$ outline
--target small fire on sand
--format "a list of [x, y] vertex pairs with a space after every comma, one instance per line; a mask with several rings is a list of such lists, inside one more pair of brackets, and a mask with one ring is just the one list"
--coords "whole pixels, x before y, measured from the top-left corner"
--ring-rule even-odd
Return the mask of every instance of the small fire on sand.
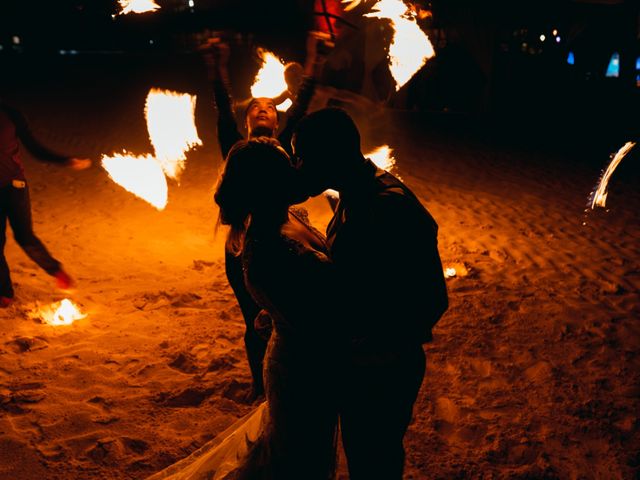
[[43, 307], [38, 310], [37, 315], [43, 322], [53, 326], [70, 325], [75, 321], [86, 317], [87, 315], [80, 312], [79, 308], [72, 302], [66, 298], [59, 302], [55, 302], [49, 306]]

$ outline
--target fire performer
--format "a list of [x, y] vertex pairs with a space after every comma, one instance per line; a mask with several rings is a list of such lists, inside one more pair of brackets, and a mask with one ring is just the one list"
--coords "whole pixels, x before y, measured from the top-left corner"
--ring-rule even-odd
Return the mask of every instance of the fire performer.
[[339, 403], [342, 437], [351, 480], [379, 478], [387, 480], [401, 479], [404, 465], [403, 438], [412, 416], [412, 411], [425, 371], [425, 355], [421, 345], [431, 339], [431, 329], [449, 306], [442, 266], [437, 247], [437, 224], [413, 193], [396, 177], [380, 169], [361, 153], [359, 132], [351, 117], [343, 109], [329, 108], [309, 114], [300, 122], [293, 140], [295, 152], [301, 162], [300, 173], [310, 195], [317, 195], [329, 188], [337, 190], [341, 196], [333, 218], [326, 229], [329, 253], [344, 291], [349, 291], [350, 299], [336, 315], [344, 315], [344, 324], [348, 328], [349, 358], [341, 371], [343, 375]]
[[20, 155], [19, 142], [35, 157], [40, 160], [67, 166], [75, 170], [87, 169], [91, 164], [92, 160], [62, 156], [46, 148], [33, 136], [23, 115], [0, 100], [0, 244], [1, 248], [0, 257], [0, 307], [7, 307], [12, 303], [14, 295], [9, 268], [4, 255], [4, 247], [6, 239], [6, 223], [8, 219], [17, 242], [29, 257], [50, 275], [55, 277], [57, 286], [62, 289], [70, 289], [74, 283], [59, 261], [53, 258], [33, 230], [29, 191]]
[[[304, 70], [305, 74], [295, 102], [287, 111], [284, 129], [277, 135], [279, 123], [276, 102], [270, 98], [252, 98], [245, 110], [246, 129], [249, 138], [256, 138], [261, 136], [277, 138], [284, 149], [291, 155], [291, 138], [295, 127], [304, 114], [313, 95], [316, 79], [322, 67], [324, 56], [318, 55], [317, 48], [318, 37], [310, 32], [307, 43], [307, 56]], [[253, 381], [252, 390], [249, 396], [249, 401], [264, 396], [263, 361], [266, 350], [269, 330], [264, 328], [261, 335], [255, 328], [256, 319], [264, 324], [265, 320], [260, 308], [253, 299], [245, 286], [241, 260], [229, 247], [228, 242], [225, 248], [225, 267], [227, 278], [239, 304], [246, 326], [244, 338], [247, 355]], [[218, 112], [218, 138], [222, 154], [222, 158], [226, 158], [233, 145], [243, 139], [235, 119], [230, 96], [228, 67], [229, 46], [218, 38], [212, 38], [206, 45], [204, 57], [209, 79], [213, 82], [214, 96]]]

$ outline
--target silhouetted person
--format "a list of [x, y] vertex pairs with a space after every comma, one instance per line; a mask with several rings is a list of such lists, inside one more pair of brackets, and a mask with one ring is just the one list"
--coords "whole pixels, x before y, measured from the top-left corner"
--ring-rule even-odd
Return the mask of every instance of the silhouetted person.
[[264, 373], [269, 414], [269, 422], [261, 441], [243, 467], [242, 479], [269, 478], [281, 480], [327, 480], [332, 477], [335, 464], [335, 436], [337, 421], [336, 391], [338, 370], [341, 359], [339, 352], [341, 334], [336, 336], [337, 318], [332, 314], [340, 303], [338, 287], [333, 279], [333, 267], [327, 256], [325, 237], [289, 206], [300, 199], [297, 173], [284, 150], [274, 143], [242, 142], [236, 143], [229, 154], [223, 175], [214, 196], [219, 206], [221, 223], [231, 226], [229, 247], [242, 258], [246, 284], [254, 299], [272, 318], [274, 330], [269, 341]]
[[40, 160], [67, 166], [77, 170], [89, 168], [91, 160], [62, 156], [46, 148], [33, 136], [23, 115], [17, 110], [8, 106], [0, 100], [0, 272], [0, 307], [6, 307], [11, 304], [14, 294], [9, 268], [4, 255], [4, 248], [6, 240], [6, 224], [8, 219], [16, 241], [29, 257], [50, 275], [55, 277], [57, 286], [63, 289], [71, 288], [73, 282], [60, 263], [49, 252], [33, 231], [29, 190], [20, 156], [20, 142], [35, 157]]
[[311, 113], [300, 122], [293, 140], [294, 150], [301, 163], [300, 172], [309, 195], [317, 195], [329, 188], [337, 190], [341, 196], [334, 215], [327, 228], [327, 244], [342, 288], [349, 296], [344, 310], [337, 310], [335, 315], [343, 315], [349, 344], [349, 360], [344, 364], [339, 410], [342, 435], [351, 480], [402, 479], [404, 459], [403, 438], [412, 416], [412, 409], [425, 373], [425, 355], [421, 345], [431, 339], [431, 328], [449, 307], [443, 271], [437, 247], [437, 224], [413, 193], [396, 177], [378, 168], [361, 154], [359, 133], [352, 119], [343, 109], [330, 108]]
[[[316, 39], [311, 34], [307, 46], [308, 51], [305, 69], [306, 76], [300, 83], [290, 86], [296, 89], [297, 97], [292, 106], [287, 111], [284, 129], [278, 135], [279, 121], [275, 100], [268, 98], [252, 98], [245, 110], [245, 124], [248, 138], [263, 136], [277, 138], [284, 149], [291, 155], [291, 139], [294, 127], [305, 113], [313, 94], [315, 83], [314, 75], [321, 65], [316, 54]], [[248, 399], [254, 399], [264, 394], [264, 388], [262, 376], [263, 362], [267, 344], [267, 338], [256, 331], [255, 321], [261, 310], [252, 298], [245, 286], [240, 258], [227, 247], [225, 253], [225, 270], [230, 285], [238, 301], [246, 326], [244, 340], [253, 381], [253, 387]], [[228, 71], [229, 49], [228, 45], [217, 38], [211, 38], [204, 55], [208, 75], [213, 84], [214, 96], [218, 114], [217, 131], [222, 157], [226, 158], [233, 145], [244, 138], [238, 127], [229, 94], [230, 84]], [[291, 82], [298, 81], [292, 75]]]

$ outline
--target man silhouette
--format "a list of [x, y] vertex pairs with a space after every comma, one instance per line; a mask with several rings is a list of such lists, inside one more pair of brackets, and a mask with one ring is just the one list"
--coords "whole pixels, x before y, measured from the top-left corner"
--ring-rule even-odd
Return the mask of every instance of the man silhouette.
[[300, 175], [308, 193], [314, 197], [329, 188], [339, 191], [340, 199], [326, 232], [330, 254], [343, 286], [349, 293], [349, 304], [344, 311], [344, 333], [349, 345], [339, 392], [342, 437], [351, 480], [376, 479], [393, 480], [402, 478], [404, 462], [403, 438], [411, 420], [413, 407], [425, 372], [425, 357], [422, 344], [431, 340], [431, 329], [449, 306], [443, 271], [437, 247], [437, 224], [413, 193], [396, 177], [378, 168], [361, 154], [359, 131], [351, 118], [343, 109], [327, 108], [310, 114], [299, 123], [293, 138], [293, 149], [300, 163]]

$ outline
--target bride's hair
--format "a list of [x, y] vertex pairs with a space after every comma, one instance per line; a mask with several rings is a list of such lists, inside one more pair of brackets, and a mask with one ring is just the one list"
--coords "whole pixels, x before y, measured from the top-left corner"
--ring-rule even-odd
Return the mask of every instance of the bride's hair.
[[242, 249], [245, 234], [252, 213], [259, 209], [277, 208], [288, 205], [291, 194], [294, 170], [290, 163], [289, 156], [275, 139], [264, 137], [237, 142], [228, 153], [224, 168], [215, 190], [214, 199], [219, 208], [218, 224], [231, 226], [227, 241], [228, 250], [237, 255]]

